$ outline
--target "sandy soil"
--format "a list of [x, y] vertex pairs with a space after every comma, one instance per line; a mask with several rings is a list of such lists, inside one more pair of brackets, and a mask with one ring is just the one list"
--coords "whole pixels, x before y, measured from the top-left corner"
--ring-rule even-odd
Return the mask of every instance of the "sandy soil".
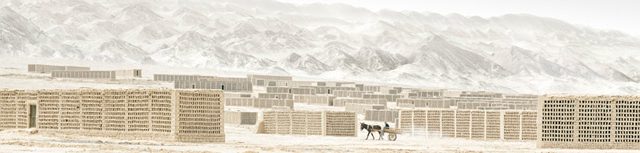
[[359, 133], [359, 137], [306, 136], [261, 134], [254, 134], [254, 127], [234, 125], [227, 125], [225, 129], [227, 134], [225, 144], [204, 144], [171, 142], [127, 140], [97, 137], [89, 137], [78, 135], [47, 133], [42, 132], [31, 134], [29, 130], [9, 130], [0, 132], [0, 152], [9, 152], [13, 153], [22, 152], [140, 152], [529, 152], [535, 150], [535, 144], [531, 142], [476, 141], [472, 140], [441, 138], [428, 138], [421, 136], [400, 135], [397, 141], [377, 140], [364, 140], [366, 132]]
[[226, 133], [226, 144], [205, 144], [172, 142], [131, 140], [97, 137], [89, 137], [78, 134], [38, 133], [32, 134], [30, 130], [12, 130], [0, 131], [0, 153], [40, 152], [45, 153], [70, 152], [115, 153], [142, 152], [184, 152], [188, 153], [205, 152], [324, 152], [373, 152], [377, 153], [420, 152], [506, 152], [510, 153], [517, 152], [564, 152], [587, 153], [616, 152], [637, 152], [637, 150], [587, 150], [565, 149], [537, 149], [534, 141], [518, 141], [514, 142], [504, 141], [484, 141], [453, 138], [429, 138], [422, 136], [400, 135], [397, 141], [377, 140], [364, 140], [366, 133], [360, 132], [358, 137], [307, 136], [291, 135], [255, 134], [255, 128], [251, 126], [228, 125], [225, 127]]

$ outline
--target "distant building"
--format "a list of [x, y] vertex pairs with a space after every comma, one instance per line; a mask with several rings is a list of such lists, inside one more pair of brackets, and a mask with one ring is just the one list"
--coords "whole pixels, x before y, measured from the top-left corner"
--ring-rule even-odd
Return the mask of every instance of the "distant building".
[[423, 89], [414, 89], [407, 92], [409, 93], [406, 93], [407, 97], [408, 98], [414, 98], [418, 99], [425, 98], [437, 98], [444, 97], [446, 90], [442, 89], [435, 89], [431, 90]]
[[90, 69], [89, 67], [71, 66], [59, 66], [53, 65], [33, 64], [28, 64], [28, 72], [37, 73], [50, 73], [54, 71], [89, 71]]
[[80, 70], [68, 71], [53, 71], [51, 72], [51, 76], [55, 78], [66, 78], [89, 79], [101, 79], [110, 80], [129, 79], [140, 78], [142, 74], [141, 70], [139, 69], [134, 69], [132, 70], [121, 70], [99, 71], [84, 71]]
[[289, 86], [289, 83], [292, 82], [292, 77], [290, 76], [282, 76], [262, 75], [254, 75], [252, 74], [247, 76], [251, 81], [254, 86], [261, 86], [259, 87], [268, 86]]
[[246, 78], [241, 78], [219, 77], [209, 77], [205, 78], [199, 78], [199, 80], [176, 80], [174, 86], [175, 88], [180, 89], [220, 89], [225, 91], [238, 92], [252, 92], [253, 86], [250, 80]]
[[197, 81], [203, 79], [214, 78], [214, 76], [209, 76], [191, 75], [185, 75], [167, 74], [154, 74], [154, 81], [164, 81], [168, 82], [185, 81]]

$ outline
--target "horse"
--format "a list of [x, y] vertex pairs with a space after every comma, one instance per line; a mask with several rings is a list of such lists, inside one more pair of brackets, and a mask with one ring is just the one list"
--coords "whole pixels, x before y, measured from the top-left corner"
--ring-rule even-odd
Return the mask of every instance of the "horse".
[[378, 132], [380, 137], [379, 138], [380, 141], [382, 138], [382, 127], [378, 125], [368, 125], [362, 122], [360, 128], [362, 132], [362, 130], [366, 129], [368, 132], [367, 136], [365, 140], [368, 140], [369, 135], [370, 135], [374, 138], [372, 139], [375, 140], [375, 137], [372, 132]]

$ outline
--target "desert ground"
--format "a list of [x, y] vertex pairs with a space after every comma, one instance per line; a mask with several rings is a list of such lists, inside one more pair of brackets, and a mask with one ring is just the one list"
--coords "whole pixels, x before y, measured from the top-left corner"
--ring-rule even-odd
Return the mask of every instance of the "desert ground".
[[70, 152], [113, 153], [144, 152], [185, 152], [189, 153], [210, 152], [337, 152], [374, 152], [379, 153], [418, 152], [539, 152], [591, 152], [595, 153], [606, 152], [636, 152], [636, 150], [584, 150], [562, 149], [537, 149], [534, 141], [503, 141], [497, 140], [491, 141], [471, 140], [455, 138], [428, 138], [424, 136], [412, 136], [408, 134], [401, 134], [396, 141], [380, 140], [365, 140], [366, 132], [360, 131], [358, 137], [307, 136], [293, 135], [255, 134], [255, 126], [225, 125], [226, 143], [222, 144], [190, 143], [170, 142], [147, 140], [132, 140], [98, 137], [89, 137], [78, 134], [66, 134], [43, 132], [25, 129], [0, 131], [0, 153], [7, 153], [38, 152], [47, 153]]

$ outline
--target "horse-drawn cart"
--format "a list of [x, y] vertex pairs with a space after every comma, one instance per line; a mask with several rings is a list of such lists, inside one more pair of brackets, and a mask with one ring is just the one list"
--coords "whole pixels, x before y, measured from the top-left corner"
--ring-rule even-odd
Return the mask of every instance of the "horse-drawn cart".
[[385, 133], [389, 134], [388, 135], [388, 140], [393, 141], [394, 141], [397, 139], [397, 135], [401, 133], [401, 130], [397, 128], [390, 128], [388, 124], [387, 125], [385, 121], [385, 127], [383, 128], [382, 126], [376, 125], [369, 125], [364, 123], [360, 123], [360, 129], [361, 131], [366, 129], [368, 133], [367, 132], [367, 136], [365, 140], [368, 140], [369, 136], [371, 135], [375, 141], [375, 137], [372, 132], [376, 132], [381, 136], [377, 139], [380, 140], [382, 140]]
[[395, 141], [397, 139], [397, 135], [400, 134], [401, 134], [401, 129], [395, 128], [387, 128], [389, 129], [385, 129], [384, 132], [388, 134], [388, 140], [393, 141]]

